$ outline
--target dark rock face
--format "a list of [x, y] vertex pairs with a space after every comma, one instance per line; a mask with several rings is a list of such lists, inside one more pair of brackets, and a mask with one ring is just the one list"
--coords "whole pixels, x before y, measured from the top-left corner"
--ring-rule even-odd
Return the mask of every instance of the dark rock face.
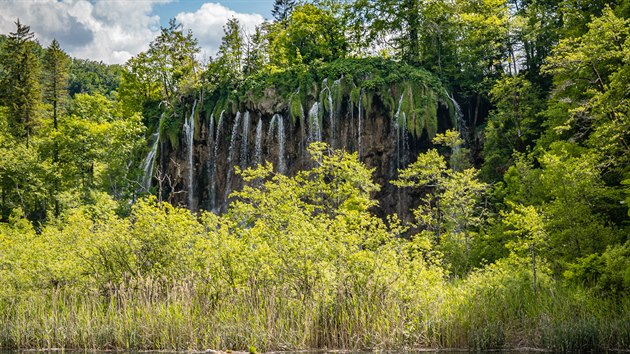
[[[197, 111], [185, 110], [188, 117], [192, 116], [195, 121], [192, 150], [188, 146], [191, 137], [182, 132], [179, 146], [175, 149], [167, 142], [160, 142], [160, 167], [163, 177], [153, 184], [160, 184], [163, 199], [196, 210], [226, 211], [229, 192], [241, 187], [243, 182], [239, 175], [235, 174], [233, 166], [238, 166], [242, 169], [267, 161], [273, 163], [275, 170], [292, 176], [299, 170], [311, 167], [311, 162], [306, 149], [309, 143], [320, 138], [333, 148], [359, 153], [360, 161], [370, 168], [374, 168], [373, 178], [382, 188], [374, 197], [380, 202], [375, 212], [383, 216], [396, 212], [404, 219], [411, 219], [409, 209], [417, 204], [418, 195], [391, 185], [389, 181], [397, 177], [397, 170], [415, 161], [418, 154], [430, 147], [430, 138], [425, 130], [419, 138], [408, 132], [405, 121], [400, 119], [400, 108], [394, 118], [387, 113], [383, 103], [377, 98], [371, 100], [371, 108], [355, 104], [347, 96], [337, 105], [326, 102], [311, 102], [309, 106], [303, 105], [303, 118], [293, 120], [290, 116], [288, 104], [242, 105], [237, 113], [225, 112], [211, 113], [207, 102], [196, 103]], [[437, 106], [437, 131], [441, 132], [454, 127], [447, 103], [441, 102]], [[188, 162], [192, 151], [192, 165]], [[328, 107], [332, 107], [333, 112], [332, 118]]]

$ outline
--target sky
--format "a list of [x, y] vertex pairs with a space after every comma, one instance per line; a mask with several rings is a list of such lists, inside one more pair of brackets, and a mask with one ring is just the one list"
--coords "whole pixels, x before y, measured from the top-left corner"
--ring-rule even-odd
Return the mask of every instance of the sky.
[[15, 22], [18, 18], [22, 24], [30, 26], [40, 44], [47, 47], [53, 38], [57, 39], [64, 50], [73, 57], [95, 60], [110, 64], [123, 64], [131, 57], [148, 49], [149, 43], [159, 34], [160, 26], [168, 26], [169, 19], [176, 18], [186, 30], [190, 29], [198, 40], [202, 51], [202, 59], [216, 53], [223, 34], [223, 26], [229, 18], [236, 17], [247, 32], [251, 32], [257, 24], [271, 17], [272, 0], [216, 0], [212, 1], [192, 0], [0, 0], [0, 32], [5, 35], [16, 30]]

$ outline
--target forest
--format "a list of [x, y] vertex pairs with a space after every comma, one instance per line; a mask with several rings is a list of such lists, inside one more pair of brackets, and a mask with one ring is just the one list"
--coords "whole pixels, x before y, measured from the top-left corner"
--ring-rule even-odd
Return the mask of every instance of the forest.
[[458, 348], [469, 350], [533, 348], [562, 351], [630, 350], [630, 0], [275, 0], [271, 19], [247, 32], [235, 17], [226, 23], [218, 54], [202, 59], [196, 36], [173, 19], [143, 51], [119, 66], [69, 56], [55, 39], [45, 48], [26, 24], [15, 18], [15, 30], [0, 37], [0, 349], [208, 350], [258, 352], [317, 349], [402, 350]]

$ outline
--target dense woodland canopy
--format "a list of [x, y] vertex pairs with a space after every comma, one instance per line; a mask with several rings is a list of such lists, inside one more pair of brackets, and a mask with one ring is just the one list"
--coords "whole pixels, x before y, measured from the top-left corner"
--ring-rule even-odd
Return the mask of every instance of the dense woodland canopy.
[[[44, 49], [27, 26], [16, 19], [15, 31], [0, 37], [0, 280], [0, 347], [220, 348], [254, 350], [316, 347], [383, 348], [459, 346], [486, 348], [526, 345], [565, 349], [630, 348], [630, 303], [630, 2], [623, 0], [355, 0], [275, 1], [273, 17], [249, 33], [233, 18], [227, 22], [218, 54], [202, 59], [196, 38], [173, 19], [143, 52], [119, 66], [68, 57], [56, 40]], [[241, 172], [247, 184], [225, 214], [192, 213], [163, 202], [157, 190], [143, 190], [142, 165], [155, 130], [176, 143], [184, 121], [173, 113], [191, 96], [240, 98], [251, 88], [287, 85], [322, 70], [334, 71], [349, 65], [393, 63], [430, 71], [462, 107], [461, 126], [434, 136], [432, 147], [399, 172], [395, 185], [419, 192], [412, 224], [395, 216], [375, 217], [373, 193], [380, 188], [356, 155], [315, 144], [309, 148], [316, 166], [290, 177], [275, 173], [269, 164]], [[46, 332], [47, 325], [63, 327], [64, 334]], [[130, 311], [152, 320], [145, 327]], [[193, 328], [186, 318], [202, 323]], [[108, 327], [99, 334], [89, 330]]]

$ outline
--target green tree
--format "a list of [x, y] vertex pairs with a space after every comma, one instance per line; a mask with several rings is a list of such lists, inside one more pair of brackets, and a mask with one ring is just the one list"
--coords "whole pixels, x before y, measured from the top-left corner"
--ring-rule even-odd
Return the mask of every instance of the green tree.
[[563, 39], [554, 50], [543, 70], [547, 73], [554, 75], [554, 96], [546, 113], [548, 129], [542, 145], [548, 144], [555, 140], [573, 140], [597, 150], [602, 159], [601, 164], [622, 175], [628, 171], [630, 151], [628, 147], [630, 140], [630, 109], [627, 103], [627, 87], [629, 83], [630, 63], [629, 21], [616, 16], [610, 8], [605, 8], [602, 16], [594, 19], [588, 26], [588, 31], [580, 37]]
[[3, 54], [3, 61], [6, 65], [5, 74], [1, 83], [4, 90], [4, 101], [9, 109], [8, 114], [9, 130], [13, 136], [19, 139], [24, 139], [28, 145], [36, 127], [39, 123], [41, 95], [40, 76], [40, 67], [39, 60], [35, 51], [36, 44], [33, 39], [34, 35], [30, 30], [29, 26], [22, 25], [18, 19], [16, 23], [16, 32], [10, 32]]
[[272, 10], [272, 15], [276, 21], [282, 23], [286, 28], [286, 24], [290, 16], [292, 11], [296, 5], [296, 0], [275, 0]]
[[348, 19], [352, 34], [359, 47], [372, 47], [375, 42], [393, 46], [396, 54], [409, 63], [416, 64], [420, 62], [420, 38], [422, 21], [421, 12], [423, 4], [418, 0], [406, 0], [402, 1], [386, 0], [357, 0], [352, 3], [351, 14]]
[[283, 69], [291, 65], [310, 65], [317, 61], [329, 62], [346, 56], [348, 44], [344, 34], [344, 27], [341, 19], [336, 18], [332, 11], [310, 4], [304, 4], [295, 7], [292, 13], [286, 28], [273, 23], [270, 27], [267, 35], [269, 43], [271, 71]]
[[[596, 165], [596, 157], [590, 154], [587, 149], [565, 142], [555, 142], [549, 151], [545, 152], [535, 160], [530, 158], [518, 159], [505, 175], [506, 189], [506, 201], [508, 205], [522, 205], [526, 207], [534, 206], [544, 217], [547, 233], [546, 242], [549, 246], [543, 255], [552, 262], [556, 274], [561, 273], [568, 265], [583, 257], [604, 251], [607, 245], [614, 244], [622, 241], [623, 227], [615, 226], [610, 217], [618, 213], [616, 209], [622, 209], [617, 202], [622, 196], [615, 188], [608, 187], [601, 178], [601, 168]], [[540, 164], [540, 168], [536, 168], [534, 163]]]
[[56, 131], [58, 128], [58, 116], [63, 110], [68, 94], [67, 87], [68, 89], [69, 73], [68, 67], [69, 65], [69, 57], [59, 46], [59, 44], [55, 38], [47, 49], [44, 57], [43, 74], [44, 87], [43, 96], [45, 102], [53, 104], [53, 123]]
[[253, 35], [247, 37], [245, 52], [245, 56], [243, 68], [244, 74], [246, 77], [260, 73], [264, 70], [264, 68], [268, 61], [267, 47], [267, 43], [264, 32], [265, 23], [261, 25], [257, 26]]
[[[392, 182], [399, 187], [406, 187], [428, 190], [421, 200], [421, 204], [414, 212], [419, 225], [433, 237], [440, 250], [445, 253], [445, 258], [451, 269], [458, 274], [463, 274], [470, 266], [469, 261], [471, 245], [480, 226], [484, 223], [484, 209], [481, 204], [481, 198], [488, 186], [478, 180], [478, 171], [474, 168], [457, 170], [463, 166], [452, 166], [448, 168], [445, 159], [434, 148], [424, 153], [419, 155], [417, 161], [411, 164], [406, 168], [399, 171], [398, 179]], [[460, 141], [456, 134], [448, 133], [436, 136], [434, 143], [444, 143], [459, 147]], [[459, 162], [456, 158], [450, 161]]]
[[231, 17], [223, 28], [224, 33], [217, 56], [217, 64], [219, 65], [222, 79], [227, 81], [243, 79], [243, 69], [245, 50], [245, 42], [243, 30], [238, 20], [234, 17]]
[[59, 150], [59, 160], [64, 167], [61, 176], [65, 207], [76, 206], [76, 199], [90, 204], [93, 191], [107, 192], [117, 200], [133, 199], [135, 175], [132, 168], [135, 154], [144, 147], [142, 116], [138, 113], [127, 116], [121, 108], [114, 102], [101, 95], [77, 94], [69, 110], [69, 114], [63, 117], [60, 123]]
[[[67, 90], [69, 78], [68, 66], [70, 61], [68, 56], [60, 47], [55, 38], [47, 49], [44, 57], [43, 76], [44, 88], [44, 101], [48, 103], [52, 104], [53, 124], [55, 136], [52, 138], [55, 140], [53, 148], [53, 164], [58, 164], [59, 160], [59, 148], [56, 140], [56, 136], [58, 132], [58, 123], [60, 112], [63, 112], [68, 94]], [[59, 181], [55, 181], [54, 184], [55, 216], [59, 216], [59, 203], [57, 199], [57, 194], [59, 191]]]
[[122, 75], [126, 72], [123, 66], [119, 65], [110, 65], [95, 61], [84, 59], [72, 58], [70, 66], [70, 77], [68, 85], [68, 92], [71, 97], [78, 93], [94, 94], [98, 93], [111, 98], [114, 92], [117, 92], [120, 85]]
[[495, 108], [490, 114], [485, 131], [485, 140], [483, 149], [484, 163], [481, 170], [485, 179], [489, 181], [500, 181], [503, 174], [512, 163], [512, 156], [514, 152], [524, 152], [528, 147], [532, 147], [535, 140], [541, 135], [541, 123], [538, 114], [542, 109], [542, 103], [539, 97], [539, 93], [535, 86], [522, 76], [506, 76], [495, 83], [490, 92], [491, 100]]
[[561, 36], [560, 28], [563, 24], [563, 18], [566, 13], [560, 10], [562, 1], [556, 0], [509, 0], [511, 9], [509, 56], [510, 72], [516, 74], [522, 71], [526, 79], [546, 91], [550, 86], [550, 76], [541, 74], [540, 70], [545, 60], [549, 55]]
[[133, 108], [138, 108], [141, 104], [138, 97], [138, 93], [143, 97], [155, 97], [167, 105], [171, 104], [172, 100], [187, 91], [194, 89], [199, 68], [199, 64], [195, 57], [199, 52], [198, 43], [191, 31], [184, 33], [182, 25], [171, 19], [167, 28], [161, 28], [161, 33], [150, 43], [148, 51], [143, 52], [132, 58], [126, 64], [126, 72], [123, 76], [120, 89], [120, 97], [129, 114]]
[[[504, 212], [501, 214], [503, 223], [510, 228], [505, 232], [516, 237], [506, 245], [510, 248], [513, 256], [519, 257], [530, 258], [531, 262], [533, 279], [533, 288], [535, 295], [537, 291], [537, 256], [540, 252], [540, 249], [546, 249], [548, 236], [546, 229], [546, 221], [540, 210], [533, 206], [525, 206], [512, 204], [510, 212]], [[539, 258], [538, 262], [542, 262]]]

